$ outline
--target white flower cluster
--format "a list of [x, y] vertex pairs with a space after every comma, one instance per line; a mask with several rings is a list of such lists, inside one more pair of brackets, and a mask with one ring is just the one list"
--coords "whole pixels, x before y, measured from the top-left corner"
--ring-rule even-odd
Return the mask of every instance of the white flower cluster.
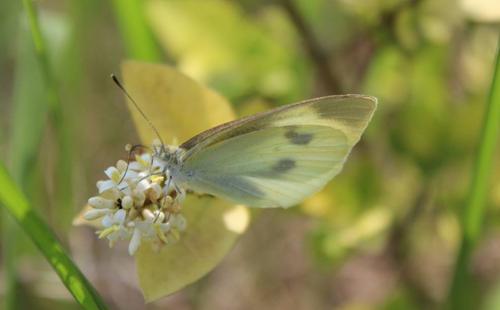
[[92, 220], [101, 219], [102, 229], [97, 231], [99, 238], [107, 238], [111, 247], [118, 240], [130, 240], [128, 249], [130, 256], [136, 252], [142, 241], [151, 241], [153, 245], [158, 248], [168, 243], [178, 241], [179, 233], [186, 228], [186, 220], [180, 213], [182, 202], [185, 196], [185, 192], [176, 187], [169, 179], [168, 173], [164, 168], [164, 163], [149, 153], [134, 156], [135, 160], [128, 163], [122, 160], [118, 161], [116, 165], [106, 169], [105, 173], [109, 179], [97, 182], [99, 195], [89, 199], [88, 203], [92, 208], [83, 215], [86, 220]]

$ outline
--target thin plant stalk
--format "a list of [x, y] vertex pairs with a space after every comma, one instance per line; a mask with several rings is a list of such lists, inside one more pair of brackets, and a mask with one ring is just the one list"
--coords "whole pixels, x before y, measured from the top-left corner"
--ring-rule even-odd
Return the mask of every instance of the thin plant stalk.
[[470, 279], [469, 270], [471, 254], [474, 249], [481, 234], [485, 213], [485, 208], [494, 161], [495, 149], [500, 137], [500, 37], [497, 49], [495, 66], [487, 106], [485, 112], [479, 147], [475, 162], [466, 206], [462, 214], [462, 239], [456, 263], [448, 302], [451, 309], [471, 309], [473, 301], [473, 286]]
[[16, 185], [14, 181], [9, 175], [3, 163], [0, 163], [0, 202], [28, 235], [56, 272], [75, 299], [84, 309], [108, 309], [92, 286], [66, 253], [64, 249], [51, 230], [34, 211], [21, 191]]
[[[33, 45], [29, 28], [22, 18], [18, 20], [17, 45], [16, 49], [17, 55], [15, 65], [15, 75], [13, 87], [11, 125], [8, 156], [9, 160], [9, 171], [18, 185], [24, 192], [32, 194], [29, 188], [39, 180], [36, 176], [38, 150], [46, 124], [47, 108], [45, 97], [45, 89]], [[5, 272], [4, 276], [5, 284], [5, 297], [2, 302], [6, 310], [18, 309], [23, 306], [20, 297], [21, 288], [19, 284], [16, 264], [25, 246], [27, 240], [24, 236], [15, 222], [5, 213], [3, 219], [2, 234], [3, 256], [5, 264]]]
[[126, 49], [127, 55], [133, 59], [151, 61], [156, 61], [161, 60], [162, 54], [146, 21], [143, 6], [143, 1], [139, 0], [114, 0], [113, 3], [115, 14], [120, 31], [121, 31]]
[[[47, 259], [77, 302], [86, 309], [106, 309], [105, 305], [95, 290], [67, 255], [51, 230], [32, 209], [21, 191], [15, 184], [8, 174], [4, 166], [0, 164], [0, 200], [9, 212], [16, 220], [21, 227], [33, 241], [38, 248]], [[61, 204], [69, 207], [71, 199], [71, 176], [70, 167], [71, 160], [68, 133], [63, 123], [63, 113], [56, 81], [50, 66], [47, 48], [41, 29], [36, 10], [31, 0], [22, 0], [23, 7], [26, 13], [33, 42], [39, 71], [44, 85], [44, 92], [46, 96], [47, 107], [54, 124], [59, 151], [57, 179], [58, 187], [58, 193], [64, 193], [57, 200]], [[14, 234], [8, 238], [15, 238]], [[10, 304], [14, 305], [15, 300]]]
[[56, 179], [57, 197], [56, 195], [57, 206], [65, 206], [58, 209], [67, 210], [72, 203], [72, 183], [71, 160], [72, 156], [71, 151], [71, 142], [70, 127], [66, 123], [62, 104], [59, 95], [59, 91], [55, 76], [50, 64], [47, 44], [42, 32], [38, 15], [32, 0], [22, 0], [24, 10], [27, 15], [34, 45], [43, 80], [44, 80], [50, 119], [54, 129], [58, 150], [58, 168], [55, 173]]

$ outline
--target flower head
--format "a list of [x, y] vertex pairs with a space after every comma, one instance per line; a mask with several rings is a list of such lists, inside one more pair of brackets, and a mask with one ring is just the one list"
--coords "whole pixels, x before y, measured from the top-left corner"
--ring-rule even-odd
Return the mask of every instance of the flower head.
[[84, 218], [88, 220], [101, 219], [102, 230], [97, 231], [99, 238], [107, 238], [111, 247], [119, 240], [129, 240], [129, 252], [132, 256], [139, 247], [142, 241], [148, 241], [158, 248], [175, 241], [179, 238], [179, 232], [184, 230], [186, 226], [186, 219], [180, 214], [182, 202], [185, 196], [184, 190], [173, 184], [163, 161], [149, 152], [134, 156], [134, 160], [127, 162], [120, 160], [113, 166], [106, 169], [105, 173], [108, 179], [96, 182], [99, 195], [89, 199], [88, 203], [91, 209], [84, 214]]

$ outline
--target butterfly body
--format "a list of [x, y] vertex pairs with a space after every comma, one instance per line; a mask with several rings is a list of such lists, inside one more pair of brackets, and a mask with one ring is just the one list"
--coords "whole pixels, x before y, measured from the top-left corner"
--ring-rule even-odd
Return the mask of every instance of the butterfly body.
[[158, 156], [165, 161], [169, 176], [174, 184], [200, 194], [209, 194], [253, 207], [290, 207], [323, 188], [333, 177], [339, 173], [352, 148], [356, 144], [371, 118], [376, 107], [376, 98], [360, 95], [343, 95], [317, 98], [285, 106], [220, 125], [196, 135], [176, 148], [170, 146], [162, 148], [162, 152]]

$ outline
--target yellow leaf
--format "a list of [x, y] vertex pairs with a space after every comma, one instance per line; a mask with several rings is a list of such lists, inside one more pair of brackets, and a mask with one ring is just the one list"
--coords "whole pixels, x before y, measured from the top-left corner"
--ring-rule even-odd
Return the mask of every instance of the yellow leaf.
[[[124, 81], [128, 91], [159, 131], [166, 143], [170, 143], [176, 138], [180, 143], [202, 131], [219, 124], [234, 119], [235, 115], [229, 103], [221, 96], [215, 92], [203, 86], [169, 66], [132, 61], [127, 61], [122, 66]], [[150, 144], [155, 137], [154, 133], [140, 114], [135, 108], [129, 105], [139, 135], [143, 143]]]
[[[188, 196], [184, 203], [183, 212], [188, 226], [177, 243], [168, 245], [157, 252], [148, 244], [142, 245], [136, 255], [136, 262], [140, 286], [146, 301], [151, 301], [176, 291], [204, 276], [218, 264], [231, 248], [239, 235], [246, 230], [249, 220], [249, 210], [239, 207], [215, 198]], [[180, 143], [203, 130], [234, 118], [234, 114], [229, 103], [222, 97], [213, 91], [201, 85], [169, 66], [128, 61], [123, 64], [122, 68], [125, 84], [129, 92], [159, 131], [166, 144], [177, 138]], [[154, 133], [136, 109], [131, 106], [131, 111], [135, 124], [143, 143], [150, 144], [155, 137]]]
[[181, 235], [180, 239], [177, 243], [165, 245], [158, 253], [149, 245], [141, 246], [136, 256], [136, 261], [139, 280], [145, 299], [149, 302], [176, 291], [200, 278], [214, 268], [224, 257], [232, 247], [238, 235], [246, 229], [249, 219], [249, 213], [247, 208], [234, 208], [228, 203], [224, 203], [219, 200], [203, 197], [190, 196], [185, 201], [183, 214], [187, 220], [187, 228]]

